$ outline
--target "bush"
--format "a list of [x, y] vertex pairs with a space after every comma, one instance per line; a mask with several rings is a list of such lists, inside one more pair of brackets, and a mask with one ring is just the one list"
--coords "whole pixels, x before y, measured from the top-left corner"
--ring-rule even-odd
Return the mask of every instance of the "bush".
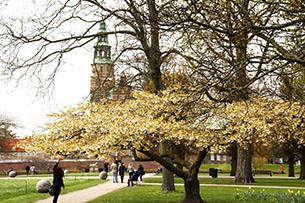
[[285, 203], [304, 203], [305, 201], [305, 192], [300, 192], [299, 189], [296, 193], [292, 190], [288, 189], [288, 192], [283, 193], [283, 192], [268, 193], [263, 190], [264, 191], [259, 191], [251, 190], [251, 188], [248, 188], [250, 189], [242, 192], [239, 192], [238, 188], [237, 190], [234, 194], [234, 198], [237, 200], [247, 201], [251, 201], [255, 200], [260, 201], [274, 202]]

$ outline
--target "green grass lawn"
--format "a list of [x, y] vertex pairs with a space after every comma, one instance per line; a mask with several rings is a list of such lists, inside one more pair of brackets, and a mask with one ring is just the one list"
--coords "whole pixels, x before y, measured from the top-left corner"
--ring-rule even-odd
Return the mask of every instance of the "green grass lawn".
[[[230, 164], [202, 164], [200, 168], [200, 170], [203, 170], [208, 171], [210, 167], [211, 168], [215, 168], [221, 170], [219, 171], [224, 171], [228, 173], [230, 172], [231, 168]], [[280, 165], [278, 164], [253, 164], [253, 170], [269, 170], [275, 172], [280, 172]], [[300, 165], [294, 165], [294, 169], [296, 174], [298, 174], [300, 170]], [[287, 174], [288, 170], [288, 165], [286, 164], [284, 164], [285, 171]]]
[[[296, 178], [274, 178], [270, 177], [272, 178], [256, 178], [254, 183], [249, 184], [249, 186], [253, 185], [258, 186], [258, 185], [263, 186], [288, 186], [301, 187], [305, 187], [305, 180]], [[235, 183], [233, 182], [234, 178], [218, 178], [202, 177], [204, 178], [199, 178], [199, 179], [200, 184], [216, 184], [235, 185], [239, 185], [239, 183]], [[161, 176], [159, 177], [154, 177], [143, 179], [147, 183], [160, 183], [162, 182], [162, 178]], [[175, 178], [175, 183], [179, 183], [183, 184], [183, 179], [179, 178]]]
[[[229, 177], [227, 173], [223, 174], [220, 173], [218, 178], [210, 178], [207, 173], [201, 173], [199, 176], [205, 175], [199, 179], [201, 184], [217, 184], [214, 186], [201, 186], [200, 190], [202, 198], [209, 203], [222, 203], [245, 202], [244, 200], [238, 200], [235, 198], [237, 193], [240, 193], [254, 190], [258, 192], [260, 191], [264, 191], [264, 193], [272, 194], [278, 192], [287, 193], [288, 189], [281, 189], [263, 188], [267, 186], [286, 186], [291, 188], [294, 187], [305, 187], [305, 180], [300, 180], [297, 178], [287, 178], [287, 174], [276, 174], [272, 177], [266, 178], [267, 177], [257, 175], [255, 178], [256, 182], [244, 187], [242, 185], [233, 183], [234, 177]], [[134, 187], [126, 187], [108, 194], [102, 196], [91, 202], [91, 203], [98, 202], [117, 203], [122, 202], [126, 203], [169, 202], [180, 202], [184, 197], [184, 190], [182, 185], [177, 185], [175, 192], [167, 194], [161, 193], [159, 185], [146, 185], [142, 184]], [[36, 191], [36, 184], [41, 179], [45, 179], [52, 180], [52, 174], [39, 174], [41, 175], [29, 176], [18, 176], [15, 178], [4, 178], [0, 179], [0, 203], [10, 203], [14, 202], [23, 203], [28, 203], [49, 197], [49, 194], [41, 194]], [[96, 185], [104, 181], [93, 177], [98, 177], [98, 173], [67, 173], [64, 181], [67, 188], [62, 190], [62, 194]], [[144, 182], [149, 183], [161, 183], [162, 179], [161, 175], [151, 177], [146, 179], [144, 175]], [[230, 165], [203, 165], [205, 169], [212, 168], [210, 167], [226, 170]], [[269, 201], [258, 199], [254, 199], [246, 202], [255, 203], [265, 203]], [[180, 178], [175, 178], [175, 183], [183, 184], [183, 180]], [[275, 170], [279, 166], [274, 166], [266, 170]], [[260, 186], [262, 188], [253, 188], [256, 186]], [[305, 192], [301, 189], [300, 193]], [[224, 186], [221, 184], [228, 185], [230, 186]], [[225, 175], [228, 177], [221, 177]]]
[[[51, 196], [47, 193], [38, 193], [36, 190], [36, 185], [38, 181], [42, 179], [46, 179], [52, 182], [52, 177], [50, 176], [45, 177], [41, 176], [17, 176], [17, 178], [4, 178], [0, 179], [0, 197], [1, 203], [11, 203], [15, 202], [22, 203], [29, 203], [33, 202], [37, 200], [44, 199]], [[93, 186], [105, 182], [104, 180], [88, 178], [79, 177], [78, 175], [74, 177], [66, 177], [64, 180], [65, 185], [65, 189], [62, 189], [61, 195], [73, 191]]]
[[[160, 191], [160, 186], [142, 185], [138, 185], [133, 187], [127, 187], [102, 196], [90, 202], [91, 203], [147, 203], [155, 203], [159, 202], [166, 203], [176, 203], [182, 201], [184, 197], [184, 193], [183, 186], [177, 186], [175, 192], [171, 193], [165, 194]], [[254, 190], [258, 192], [262, 191], [273, 194], [277, 192], [286, 193], [288, 192], [288, 189], [259, 189], [257, 188], [253, 189], [238, 187], [234, 187], [216, 186], [210, 187], [202, 186], [200, 189], [202, 198], [209, 203], [228, 203], [245, 202], [244, 200], [238, 200], [235, 198], [236, 194], [241, 192], [250, 190], [252, 191]], [[266, 203], [266, 200], [260, 200], [254, 199], [249, 201], [245, 201], [248, 203]]]
[[[289, 193], [288, 188], [266, 188], [270, 186], [286, 186], [290, 188], [290, 191], [299, 192], [304, 195], [305, 190], [291, 189], [294, 187], [305, 187], [305, 180], [300, 180], [297, 178], [286, 178], [287, 175], [278, 174], [275, 176], [266, 178], [263, 176], [257, 176], [255, 179], [256, 182], [246, 185], [237, 184], [233, 183], [234, 177], [224, 178], [217, 178], [203, 177], [199, 179], [201, 184], [216, 184], [216, 186], [200, 186], [200, 193], [202, 198], [209, 203], [234, 203], [238, 202], [259, 203], [267, 202], [269, 201], [260, 197], [255, 199], [254, 195], [251, 200], [237, 199], [237, 194], [250, 193], [252, 192], [261, 196], [266, 195], [273, 195], [277, 196]], [[182, 201], [184, 197], [184, 190], [183, 186], [176, 186], [176, 192], [165, 194], [160, 191], [160, 186], [156, 185], [138, 185], [134, 187], [127, 187], [102, 196], [90, 202], [91, 203], [118, 203], [122, 202], [127, 203], [152, 203], [157, 202], [174, 203]], [[163, 178], [159, 175], [154, 177], [143, 179], [147, 183], [161, 183]], [[183, 184], [183, 180], [180, 178], [175, 178], [175, 183], [179, 183]], [[305, 202], [305, 195], [304, 199], [299, 202]], [[292, 202], [296, 203], [297, 201], [287, 201], [286, 202]], [[208, 174], [199, 174], [203, 176]], [[220, 186], [223, 184], [228, 186]]]

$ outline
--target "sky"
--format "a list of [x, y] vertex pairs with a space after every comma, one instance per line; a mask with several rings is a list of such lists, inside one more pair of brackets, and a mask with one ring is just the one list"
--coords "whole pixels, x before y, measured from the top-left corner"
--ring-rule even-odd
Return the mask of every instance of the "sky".
[[91, 65], [93, 54], [77, 52], [74, 57], [66, 60], [67, 64], [63, 67], [55, 79], [55, 88], [51, 98], [43, 98], [35, 96], [37, 89], [33, 88], [28, 82], [23, 82], [16, 87], [16, 82], [12, 81], [6, 84], [1, 84], [0, 93], [0, 112], [15, 119], [17, 123], [24, 128], [14, 129], [14, 131], [20, 138], [35, 133], [42, 133], [44, 124], [47, 120], [46, 115], [53, 112], [56, 112], [65, 108], [74, 106], [81, 102], [88, 101], [88, 97], [90, 90], [90, 85]]
[[[55, 77], [55, 88], [51, 98], [40, 98], [34, 97], [38, 90], [34, 88], [28, 81], [21, 83], [16, 87], [16, 82], [12, 81], [4, 84], [0, 77], [0, 113], [15, 118], [16, 123], [24, 127], [14, 130], [18, 137], [23, 137], [35, 133], [39, 133], [43, 132], [44, 123], [47, 121], [46, 114], [62, 110], [66, 107], [71, 107], [88, 100], [90, 89], [91, 64], [93, 60], [93, 43], [91, 49], [89, 46], [89, 52], [85, 49], [76, 50], [73, 54], [68, 54], [67, 58], [65, 58], [65, 65]], [[45, 1], [36, 1], [4, 0], [0, 2], [0, 16], [5, 19], [9, 19], [12, 17], [18, 17], [22, 18], [27, 17], [31, 17], [35, 13], [44, 12], [44, 10], [39, 8], [39, 3], [43, 3]], [[98, 32], [98, 27], [96, 27], [96, 31]]]

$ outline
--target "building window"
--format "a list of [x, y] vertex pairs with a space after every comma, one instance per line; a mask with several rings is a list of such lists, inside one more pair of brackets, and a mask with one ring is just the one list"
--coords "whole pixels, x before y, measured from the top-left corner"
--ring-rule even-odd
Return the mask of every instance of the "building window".
[[216, 160], [219, 161], [221, 161], [221, 155], [217, 154], [216, 156]]
[[215, 157], [214, 154], [210, 154], [210, 161], [215, 161]]
[[103, 42], [107, 42], [107, 36], [103, 36], [101, 40]]

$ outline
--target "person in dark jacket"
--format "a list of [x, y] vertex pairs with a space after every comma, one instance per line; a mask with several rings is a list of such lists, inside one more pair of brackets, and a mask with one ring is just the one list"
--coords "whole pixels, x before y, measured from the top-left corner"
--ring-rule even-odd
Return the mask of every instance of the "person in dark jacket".
[[61, 187], [65, 188], [64, 187], [64, 183], [63, 180], [64, 174], [63, 170], [60, 166], [60, 162], [62, 159], [63, 158], [59, 158], [57, 163], [54, 165], [53, 170], [53, 182], [54, 194], [53, 203], [57, 203], [58, 198], [61, 191]]
[[26, 172], [27, 177], [28, 175], [30, 170], [30, 166], [28, 164], [25, 168]]
[[121, 179], [121, 183], [125, 182], [124, 181], [124, 174], [126, 170], [126, 168], [123, 162], [121, 162], [119, 166], [119, 174]]
[[144, 168], [140, 163], [138, 170], [137, 171], [139, 174], [140, 182], [142, 182], [142, 176], [145, 175]]
[[108, 167], [109, 165], [108, 161], [105, 161], [104, 164], [104, 171], [108, 173], [109, 169]]

